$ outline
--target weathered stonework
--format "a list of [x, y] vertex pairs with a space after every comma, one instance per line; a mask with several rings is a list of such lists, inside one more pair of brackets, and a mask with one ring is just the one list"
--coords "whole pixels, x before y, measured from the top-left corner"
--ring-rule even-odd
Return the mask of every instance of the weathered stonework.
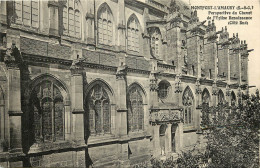
[[[132, 167], [138, 165], [147, 165], [151, 156], [160, 158], [171, 157], [176, 158], [178, 153], [184, 150], [189, 149], [201, 140], [200, 129], [201, 104], [206, 103], [212, 106], [225, 102], [238, 104], [242, 96], [248, 94], [248, 59], [249, 51], [246, 42], [241, 43], [237, 35], [230, 39], [226, 28], [218, 31], [213, 22], [207, 24], [200, 22], [196, 11], [186, 10], [187, 6], [179, 0], [166, 3], [156, 0], [143, 3], [138, 1], [110, 0], [112, 1], [76, 0], [65, 2], [44, 1], [31, 3], [35, 18], [18, 17], [23, 3], [7, 1], [0, 2], [0, 124], [0, 166], [7, 167], [74, 167]], [[105, 24], [104, 29], [100, 26]]]

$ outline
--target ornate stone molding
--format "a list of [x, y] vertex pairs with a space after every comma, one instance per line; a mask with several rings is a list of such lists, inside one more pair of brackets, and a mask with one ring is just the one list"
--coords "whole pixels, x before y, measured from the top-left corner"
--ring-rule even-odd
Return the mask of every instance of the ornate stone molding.
[[163, 110], [158, 109], [158, 111], [154, 111], [149, 115], [150, 119], [149, 120], [151, 124], [161, 123], [164, 122], [168, 122], [181, 121], [182, 119], [182, 113], [181, 115], [182, 110], [180, 109], [161, 109]]
[[94, 20], [95, 16], [94, 18], [94, 14], [90, 13], [87, 12], [85, 17], [87, 21], [88, 19], [93, 20]]
[[150, 75], [150, 91], [157, 92], [158, 90], [158, 82], [157, 84], [158, 79], [156, 77], [156, 73], [152, 72]]
[[118, 29], [120, 29], [125, 30], [126, 28], [127, 27], [123, 24], [119, 23], [118, 25]]
[[125, 78], [127, 74], [127, 66], [125, 65], [123, 66], [121, 66], [117, 68], [116, 77], [116, 79], [125, 79]]
[[226, 90], [226, 96], [230, 96], [231, 92], [230, 87], [231, 86], [227, 85]]
[[219, 89], [217, 87], [217, 83], [216, 85], [217, 81], [214, 81], [213, 85], [212, 94], [213, 96], [217, 96], [218, 94]]
[[200, 82], [198, 79], [196, 82], [196, 94], [201, 94], [202, 92]]
[[81, 62], [85, 59], [76, 58], [78, 59], [73, 60], [72, 64], [71, 64], [70, 68], [72, 75], [81, 74], [84, 68], [81, 66]]

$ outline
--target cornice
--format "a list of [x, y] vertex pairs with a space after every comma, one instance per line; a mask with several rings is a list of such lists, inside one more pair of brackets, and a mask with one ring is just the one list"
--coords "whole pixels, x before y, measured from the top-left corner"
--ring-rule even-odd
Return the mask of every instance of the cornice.
[[186, 80], [191, 81], [195, 83], [197, 81], [197, 77], [184, 75], [181, 75], [180, 78], [184, 83], [183, 79], [184, 80]]

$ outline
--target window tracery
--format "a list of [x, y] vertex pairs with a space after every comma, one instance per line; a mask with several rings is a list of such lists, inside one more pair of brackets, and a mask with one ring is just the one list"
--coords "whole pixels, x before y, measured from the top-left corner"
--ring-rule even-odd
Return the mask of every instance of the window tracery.
[[110, 102], [109, 97], [107, 93], [103, 87], [99, 85], [95, 85], [90, 91], [88, 97], [89, 115], [88, 113], [89, 119], [89, 128], [91, 133], [94, 134], [99, 134], [110, 133], [111, 126], [110, 115], [111, 117]]
[[151, 47], [152, 55], [158, 58], [159, 56], [159, 42], [161, 38], [161, 36], [160, 32], [158, 28], [153, 28], [151, 34]]
[[15, 22], [19, 24], [23, 24], [23, 25], [35, 28], [38, 28], [39, 26], [39, 1], [37, 0], [32, 0], [22, 1], [16, 0], [14, 1], [15, 15]]
[[128, 130], [132, 132], [137, 131], [143, 130], [143, 121], [144, 113], [143, 100], [138, 88], [137, 90], [136, 86], [135, 88], [131, 89], [130, 93], [129, 91], [128, 109]]
[[36, 141], [55, 141], [64, 140], [64, 104], [63, 97], [58, 87], [51, 82], [49, 81], [45, 81], [35, 87], [32, 93], [33, 93], [32, 98], [34, 111], [33, 112], [34, 120], [33, 124], [34, 128], [34, 133]]
[[194, 107], [193, 103], [194, 105], [193, 100], [193, 95], [190, 89], [188, 88], [187, 87], [185, 91], [184, 91], [182, 100], [184, 107], [184, 124], [189, 125], [191, 125], [193, 121], [193, 107], [194, 109], [193, 105]]
[[111, 11], [106, 4], [99, 9], [98, 16], [98, 41], [100, 44], [111, 45], [113, 36], [113, 21], [112, 23], [113, 17]]
[[135, 51], [135, 52], [139, 52], [139, 46], [140, 44], [139, 45], [140, 38], [139, 40], [140, 33], [139, 22], [136, 17], [132, 16], [131, 16], [128, 21], [127, 30], [127, 42], [128, 50]]
[[73, 37], [77, 37], [77, 38], [81, 37], [81, 15], [79, 9], [79, 1], [73, 0], [68, 0], [66, 5], [64, 6], [63, 7], [63, 33], [64, 35], [68, 35]]

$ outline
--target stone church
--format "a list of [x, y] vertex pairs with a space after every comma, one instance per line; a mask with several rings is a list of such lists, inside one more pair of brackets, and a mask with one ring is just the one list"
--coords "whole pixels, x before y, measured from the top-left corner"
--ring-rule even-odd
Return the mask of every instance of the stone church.
[[238, 34], [229, 35], [227, 27], [217, 29], [213, 20], [200, 22], [196, 11], [191, 11], [189, 5], [179, 0], [47, 0], [43, 1], [33, 0], [19, 1], [0, 1], [0, 167], [133, 167], [137, 165], [144, 164], [152, 157], [176, 157], [179, 152], [190, 148], [200, 141], [201, 105], [206, 102], [209, 106], [215, 106], [221, 103], [237, 104], [240, 100], [242, 95], [248, 93], [248, 51], [246, 42], [239, 39]]

